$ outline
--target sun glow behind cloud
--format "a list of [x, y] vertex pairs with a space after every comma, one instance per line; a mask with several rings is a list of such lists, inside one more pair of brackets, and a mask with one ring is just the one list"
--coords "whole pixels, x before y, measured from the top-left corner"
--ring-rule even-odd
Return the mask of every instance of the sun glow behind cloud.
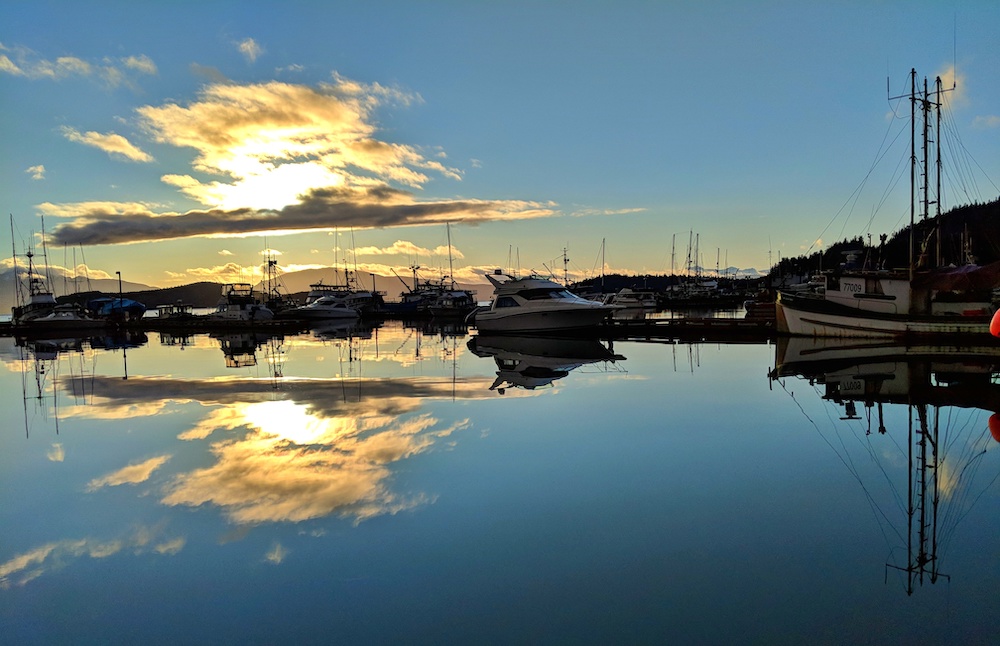
[[[40, 205], [45, 214], [74, 219], [56, 227], [51, 237], [56, 244], [117, 244], [198, 236], [241, 235], [350, 227], [389, 227], [465, 221], [470, 222], [545, 217], [555, 214], [554, 204], [512, 200], [491, 201], [477, 199], [418, 201], [412, 191], [421, 190], [435, 176], [460, 181], [463, 172], [442, 162], [446, 155], [437, 149], [426, 155], [419, 147], [379, 139], [373, 112], [385, 105], [407, 105], [420, 101], [419, 96], [377, 84], [367, 85], [335, 75], [332, 81], [314, 87], [276, 81], [244, 85], [228, 81], [207, 84], [194, 101], [148, 105], [136, 109], [139, 130], [157, 144], [194, 150], [190, 172], [163, 173], [160, 180], [205, 207], [183, 213], [163, 211], [151, 204], [99, 202]], [[117, 133], [80, 132], [66, 127], [65, 137], [131, 161], [152, 161], [152, 156]]]

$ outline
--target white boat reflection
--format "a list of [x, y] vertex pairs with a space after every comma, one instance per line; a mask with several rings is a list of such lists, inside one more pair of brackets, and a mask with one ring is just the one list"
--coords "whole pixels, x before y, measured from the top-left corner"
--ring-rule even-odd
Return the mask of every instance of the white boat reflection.
[[622, 355], [616, 354], [612, 348], [594, 339], [580, 339], [480, 334], [469, 340], [468, 347], [476, 356], [494, 358], [498, 367], [496, 379], [490, 387], [502, 395], [508, 387], [523, 388], [529, 390], [552, 385], [554, 381], [565, 377], [573, 370], [588, 364], [614, 364], [625, 359]]
[[[804, 379], [817, 388], [822, 400], [839, 411], [828, 416], [838, 433], [853, 430], [865, 456], [876, 460], [894, 497], [898, 488], [905, 489], [905, 527], [892, 526], [892, 513], [881, 509], [873, 488], [862, 477], [848, 437], [825, 438], [861, 485], [886, 536], [897, 536], [902, 544], [889, 545], [891, 552], [906, 550], [905, 565], [892, 558], [886, 565], [886, 572], [901, 571], [907, 595], [926, 581], [933, 583], [946, 576], [940, 569], [940, 554], [958, 522], [979, 496], [976, 492], [990, 486], [998, 474], [989, 473], [977, 478], [977, 471], [985, 464], [997, 464], [985, 457], [1000, 440], [1000, 347], [987, 344], [970, 347], [929, 345], [905, 345], [861, 339], [779, 338], [771, 378], [781, 383], [787, 377]], [[891, 475], [903, 477], [894, 464], [908, 464], [903, 487], [898, 487]], [[812, 426], [819, 431], [822, 425], [799, 404]]]

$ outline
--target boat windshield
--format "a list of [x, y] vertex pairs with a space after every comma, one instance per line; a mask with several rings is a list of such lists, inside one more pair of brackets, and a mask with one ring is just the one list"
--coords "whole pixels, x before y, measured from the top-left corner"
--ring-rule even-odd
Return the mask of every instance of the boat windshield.
[[566, 289], [558, 288], [536, 288], [520, 291], [518, 295], [528, 300], [555, 299], [573, 299], [578, 298]]

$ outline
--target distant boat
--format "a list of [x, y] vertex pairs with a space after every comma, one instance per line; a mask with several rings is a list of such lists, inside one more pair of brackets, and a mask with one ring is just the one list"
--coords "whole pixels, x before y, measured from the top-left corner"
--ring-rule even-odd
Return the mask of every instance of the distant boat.
[[516, 333], [521, 332], [552, 332], [578, 330], [597, 327], [618, 308], [586, 299], [574, 294], [561, 285], [551, 280], [537, 276], [518, 278], [505, 274], [499, 269], [492, 274], [484, 274], [494, 286], [493, 298], [489, 306], [473, 312], [475, 326], [482, 332]]
[[[940, 212], [933, 219], [926, 210], [933, 202], [928, 197], [929, 168], [918, 167], [916, 142], [911, 152], [911, 177], [923, 176], [923, 195], [919, 197], [915, 185], [911, 180], [910, 264], [905, 271], [846, 266], [821, 274], [822, 284], [812, 293], [779, 292], [776, 305], [777, 329], [780, 333], [799, 336], [861, 338], [898, 338], [903, 337], [988, 335], [992, 305], [992, 290], [1000, 284], [1000, 261], [984, 267], [975, 266], [965, 258], [952, 259], [962, 265], [947, 264], [941, 252], [933, 253], [931, 241], [941, 250]], [[926, 153], [933, 112], [937, 111], [938, 132], [933, 138], [940, 142], [941, 79], [937, 78], [935, 94], [928, 92], [925, 81], [923, 92], [917, 92], [916, 73], [913, 69], [911, 76], [912, 129], [916, 129], [918, 104], [921, 110], [923, 125], [923, 149]], [[917, 250], [915, 211], [919, 201], [924, 219], [932, 225], [923, 241], [922, 250]], [[937, 174], [940, 187], [940, 146], [938, 146]]]
[[283, 317], [306, 320], [323, 319], [356, 319], [360, 316], [358, 310], [347, 305], [344, 300], [337, 296], [323, 296], [305, 305], [288, 310], [282, 313]]
[[96, 318], [111, 319], [118, 321], [136, 320], [142, 318], [147, 309], [145, 305], [135, 300], [121, 297], [101, 297], [87, 301], [87, 308]]
[[617, 305], [628, 308], [640, 308], [648, 310], [655, 310], [657, 306], [657, 296], [656, 292], [647, 290], [635, 290], [626, 287], [613, 294], [605, 295], [604, 301], [606, 304]]
[[209, 323], [249, 323], [271, 321], [274, 317], [273, 312], [264, 305], [260, 303], [254, 294], [252, 287], [249, 283], [230, 283], [222, 286], [222, 294], [215, 311], [202, 317]]

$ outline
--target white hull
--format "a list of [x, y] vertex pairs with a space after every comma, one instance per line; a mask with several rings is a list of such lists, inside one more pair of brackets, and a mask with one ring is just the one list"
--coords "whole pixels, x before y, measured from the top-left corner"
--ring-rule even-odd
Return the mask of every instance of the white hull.
[[940, 316], [908, 317], [904, 315], [883, 314], [858, 310], [838, 310], [834, 308], [804, 307], [784, 301], [779, 297], [776, 307], [777, 328], [780, 333], [796, 336], [821, 337], [887, 339], [914, 336], [920, 337], [935, 336], [972, 336], [989, 334], [989, 316]]
[[615, 310], [602, 306], [564, 309], [536, 310], [523, 312], [505, 312], [479, 311], [476, 315], [475, 324], [477, 329], [484, 332], [532, 332], [574, 330], [596, 327]]

